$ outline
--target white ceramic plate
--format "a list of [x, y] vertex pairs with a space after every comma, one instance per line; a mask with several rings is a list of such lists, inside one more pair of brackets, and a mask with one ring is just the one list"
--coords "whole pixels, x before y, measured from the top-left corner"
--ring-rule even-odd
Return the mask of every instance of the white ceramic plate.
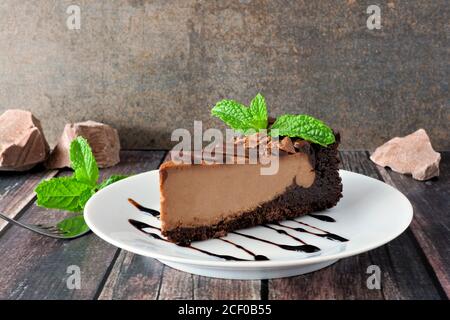
[[[236, 279], [263, 279], [284, 277], [302, 274], [320, 269], [335, 262], [339, 259], [355, 255], [378, 247], [390, 241], [402, 233], [410, 224], [413, 214], [412, 206], [406, 197], [397, 190], [382, 182], [363, 175], [341, 170], [340, 174], [343, 180], [343, 197], [336, 207], [316, 214], [331, 217], [336, 222], [327, 222], [311, 216], [300, 217], [293, 221], [285, 221], [281, 223], [287, 227], [272, 224], [268, 227], [285, 230], [290, 236], [263, 226], [242, 230], [238, 232], [272, 242], [292, 246], [290, 249], [304, 249], [303, 243], [316, 247], [318, 251], [310, 253], [283, 249], [276, 245], [235, 234], [230, 234], [223, 239], [231, 242], [215, 239], [192, 243], [192, 246], [203, 251], [181, 246], [152, 237], [148, 233], [160, 235], [159, 230], [152, 228], [138, 229], [129, 222], [130, 219], [158, 228], [160, 223], [159, 219], [139, 210], [128, 201], [129, 197], [147, 208], [159, 210], [159, 173], [155, 170], [127, 178], [112, 185], [95, 194], [87, 203], [85, 209], [85, 218], [88, 225], [99, 237], [116, 246], [134, 253], [158, 259], [163, 263], [174, 268], [191, 273], [212, 277]], [[329, 239], [323, 235], [326, 231], [349, 240], [344, 242]], [[245, 261], [228, 260], [211, 255], [204, 252], [234, 257]], [[264, 256], [270, 260], [256, 261], [253, 255]]]

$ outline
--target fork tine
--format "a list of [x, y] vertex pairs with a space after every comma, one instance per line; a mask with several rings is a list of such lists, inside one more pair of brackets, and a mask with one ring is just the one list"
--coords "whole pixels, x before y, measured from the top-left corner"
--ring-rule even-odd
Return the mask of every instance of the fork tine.
[[59, 235], [63, 235], [65, 233], [60, 230], [54, 229], [51, 230], [49, 230], [50, 233]]
[[50, 231], [50, 232], [54, 230], [58, 230], [58, 229], [52, 226], [42, 226], [39, 228], [46, 231]]
[[57, 236], [61, 236], [62, 234], [57, 231], [58, 230], [53, 229], [52, 230], [50, 226], [40, 226], [35, 225], [31, 226], [28, 226], [30, 229], [35, 231], [41, 234], [46, 235], [52, 237]]
[[55, 231], [57, 230], [53, 231], [51, 231], [48, 233], [55, 235], [62, 236], [65, 234], [63, 232], [59, 231]]
[[57, 233], [61, 234], [61, 230], [56, 226], [52, 225], [44, 225], [40, 224], [42, 225], [34, 225], [36, 226], [42, 231], [46, 233], [57, 234]]
[[64, 230], [58, 229], [60, 228], [56, 225], [46, 224], [42, 225], [42, 223], [40, 226], [44, 231], [45, 232], [53, 234], [62, 236], [68, 234], [68, 232]]
[[48, 224], [42, 224], [38, 226], [42, 227], [40, 228], [47, 229], [56, 229], [60, 230], [59, 229], [56, 225]]

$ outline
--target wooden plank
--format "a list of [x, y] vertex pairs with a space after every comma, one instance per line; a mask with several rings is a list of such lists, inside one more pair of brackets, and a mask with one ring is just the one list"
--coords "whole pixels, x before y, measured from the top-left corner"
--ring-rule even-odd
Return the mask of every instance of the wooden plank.
[[258, 300], [262, 297], [260, 296], [261, 286], [261, 281], [256, 280], [252, 281], [221, 279], [200, 276], [187, 273], [173, 269], [166, 266], [164, 268], [160, 292], [158, 299], [163, 300], [180, 300], [184, 299], [205, 300], [241, 300], [245, 299], [252, 300]]
[[261, 299], [261, 288], [262, 284], [261, 281], [254, 280], [254, 281], [220, 279], [197, 276], [193, 276], [194, 292], [194, 298], [200, 300], [214, 299], [225, 300], [229, 299], [238, 300], [248, 299], [249, 300], [257, 300]]
[[161, 283], [163, 264], [154, 259], [137, 255], [122, 250], [118, 258], [115, 262], [111, 272], [108, 277], [104, 287], [100, 291], [99, 299], [104, 300], [121, 299], [119, 300], [129, 299], [156, 300], [158, 296]]
[[[96, 297], [111, 269], [112, 264], [117, 257], [120, 251], [92, 234], [70, 241], [64, 241], [47, 238], [16, 227], [11, 227], [5, 231], [0, 240], [0, 299], [91, 299]], [[165, 153], [161, 151], [146, 152], [142, 151], [130, 151], [122, 153], [122, 162], [115, 167], [101, 170], [101, 176], [106, 177], [114, 173], [121, 174], [133, 174], [157, 168]], [[47, 221], [62, 217], [64, 213], [52, 210], [47, 210], [34, 205], [25, 211], [20, 220], [33, 223]], [[79, 266], [81, 273], [81, 288], [76, 290], [67, 289], [66, 281], [69, 276], [66, 269], [72, 265]]]
[[[439, 291], [421, 258], [421, 252], [415, 245], [410, 233], [406, 232], [390, 243], [380, 248], [352, 257], [341, 260], [327, 268], [314, 273], [290, 278], [269, 280], [269, 299], [406, 299], [410, 298], [423, 299], [440, 299]], [[378, 171], [368, 158], [366, 152], [356, 151], [354, 152], [341, 152], [342, 165], [344, 169], [364, 174], [379, 179]], [[367, 268], [371, 265], [378, 265], [382, 271], [381, 290], [371, 290], [366, 287], [367, 276]]]
[[386, 182], [403, 192], [410, 200], [414, 208], [414, 218], [411, 225], [411, 230], [433, 271], [446, 297], [450, 299], [450, 252], [449, 248], [450, 238], [450, 234], [448, 230], [450, 229], [450, 152], [443, 152], [440, 167], [441, 173], [439, 177], [425, 182], [417, 181], [408, 176], [399, 174], [387, 169], [377, 166], [380, 173]]
[[[0, 172], [0, 212], [12, 218], [14, 218], [29, 204], [34, 200], [35, 196], [34, 190], [38, 183], [43, 179], [48, 179], [56, 175], [58, 171], [56, 170], [46, 170], [41, 167], [25, 172]], [[0, 220], [0, 231], [4, 229], [8, 224], [6, 221]]]
[[158, 300], [181, 300], [194, 299], [194, 281], [193, 279], [194, 275], [188, 273], [182, 272], [167, 266], [164, 266], [163, 272], [161, 280], [161, 286], [159, 291]]

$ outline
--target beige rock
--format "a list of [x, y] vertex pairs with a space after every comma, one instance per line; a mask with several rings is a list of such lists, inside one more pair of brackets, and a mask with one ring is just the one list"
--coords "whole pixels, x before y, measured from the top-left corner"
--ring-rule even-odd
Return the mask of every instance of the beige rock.
[[113, 166], [120, 162], [119, 156], [120, 146], [119, 136], [118, 135], [117, 130], [108, 125], [102, 123], [91, 121], [86, 121], [84, 122], [70, 124], [66, 124], [62, 135], [58, 141], [56, 146], [53, 150], [46, 164], [47, 167], [53, 169], [57, 168], [70, 167], [70, 160], [69, 156], [70, 150], [70, 144], [72, 140], [79, 136], [85, 137], [91, 147], [99, 167], [102, 168]]
[[404, 174], [412, 174], [412, 177], [417, 180], [426, 180], [439, 175], [439, 163], [441, 158], [440, 154], [434, 151], [428, 136], [424, 129], [420, 129], [415, 132], [404, 137], [396, 137], [377, 148], [370, 158], [374, 162], [379, 165], [384, 167], [388, 166], [394, 171]]
[[49, 153], [49, 147], [45, 137], [39, 120], [34, 117], [31, 112], [17, 109], [11, 109], [4, 112], [0, 117], [0, 171], [22, 171], [30, 169], [47, 158]]

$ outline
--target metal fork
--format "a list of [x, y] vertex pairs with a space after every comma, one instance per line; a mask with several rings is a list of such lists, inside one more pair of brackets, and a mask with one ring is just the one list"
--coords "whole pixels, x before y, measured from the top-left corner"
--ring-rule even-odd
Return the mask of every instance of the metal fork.
[[58, 239], [72, 239], [77, 238], [89, 232], [89, 230], [75, 235], [69, 235], [64, 231], [59, 228], [56, 224], [29, 224], [17, 221], [10, 218], [0, 213], [0, 218], [1, 218], [13, 224], [45, 236]]

